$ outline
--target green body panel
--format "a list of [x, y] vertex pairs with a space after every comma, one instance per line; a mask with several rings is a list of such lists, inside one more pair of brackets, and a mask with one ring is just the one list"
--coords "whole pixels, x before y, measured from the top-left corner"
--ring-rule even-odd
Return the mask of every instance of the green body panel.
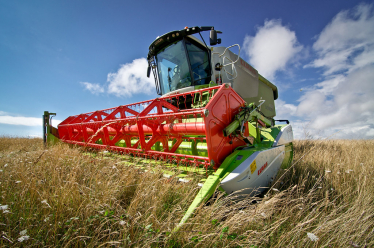
[[187, 220], [193, 213], [196, 208], [203, 202], [208, 200], [214, 193], [217, 187], [222, 179], [222, 177], [227, 168], [231, 165], [231, 162], [235, 159], [237, 155], [237, 151], [235, 151], [235, 152], [228, 156], [214, 174], [209, 176], [204, 183], [204, 184], [196, 196], [194, 200], [188, 209], [186, 213], [174, 231], [177, 231]]
[[197, 85], [194, 86], [194, 88], [195, 90], [207, 88], [215, 86], [219, 86], [217, 84], [211, 81], [209, 84]]
[[273, 90], [274, 99], [275, 101], [278, 97], [278, 92], [277, 87], [261, 75], [259, 73], [258, 77], [259, 75], [259, 80], [263, 83], [265, 84]]
[[[286, 155], [281, 166], [282, 169], [286, 169], [291, 165], [293, 158], [293, 143], [290, 143], [285, 146]], [[289, 151], [291, 152], [286, 152]]]
[[235, 120], [227, 126], [223, 131], [224, 132], [224, 136], [226, 136], [226, 137], [235, 131], [240, 127], [240, 122], [239, 120]]
[[[193, 101], [192, 108], [199, 108], [203, 107], [207, 105], [209, 101], [217, 91], [218, 90], [213, 90], [212, 94], [208, 91], [206, 91], [201, 94], [199, 93], [195, 94], [194, 100]], [[213, 82], [208, 83], [210, 84], [198, 85], [194, 86], [194, 88], [195, 90], [202, 89], [210, 87], [217, 86], [217, 84]]]
[[248, 125], [248, 127], [249, 135], [255, 138], [256, 140], [257, 136], [256, 126], [249, 122]]
[[244, 123], [249, 122], [248, 124], [250, 129], [250, 136], [252, 137], [256, 140], [256, 144], [261, 142], [260, 135], [260, 131], [258, 127], [257, 128], [257, 123], [261, 121], [265, 126], [270, 127], [272, 126], [272, 120], [264, 116], [259, 112], [259, 107], [261, 106], [257, 106], [253, 103], [249, 103], [248, 106], [241, 108], [240, 112], [236, 115], [234, 121], [231, 122], [227, 127], [223, 129], [224, 136], [228, 136], [233, 134], [236, 135], [235, 131], [240, 130], [242, 125], [244, 125]]
[[[190, 155], [200, 156], [204, 157], [208, 157], [207, 146], [205, 142], [201, 142], [192, 140], [193, 141], [185, 141], [181, 143], [176, 151], [176, 153]], [[161, 143], [157, 141], [155, 145], [151, 147], [152, 150], [159, 151], [163, 151], [163, 147], [159, 144]], [[125, 141], [122, 140], [118, 142], [114, 145], [121, 147], [126, 147]], [[137, 141], [138, 140], [134, 139], [130, 141], [133, 146]], [[173, 147], [173, 141], [169, 141], [168, 143], [169, 147]], [[100, 144], [101, 140], [98, 140], [96, 143]]]
[[55, 144], [59, 142], [60, 142], [59, 138], [58, 138], [52, 134], [50, 133], [48, 133], [47, 138], [47, 143], [50, 144], [54, 145]]
[[[233, 153], [228, 156], [214, 174], [210, 175], [206, 180], [202, 187], [198, 193], [182, 219], [178, 225], [173, 231], [177, 231], [188, 219], [193, 213], [196, 208], [202, 203], [207, 201], [214, 193], [217, 188], [221, 191], [225, 192], [223, 189], [218, 187], [221, 181], [243, 162], [249, 157], [253, 154], [258, 151], [262, 151], [271, 148], [276, 138], [281, 130], [285, 125], [276, 125], [271, 128], [262, 128], [260, 133], [259, 128], [255, 128], [251, 123], [247, 123], [252, 127], [251, 132], [256, 132], [260, 141], [253, 146], [242, 149], [242, 147], [237, 148]], [[291, 142], [290, 144], [286, 145], [286, 151], [291, 149], [291, 153], [286, 153], [286, 156], [282, 164], [282, 168], [288, 167], [293, 158], [293, 147]], [[237, 159], [238, 156], [242, 156], [241, 159]]]

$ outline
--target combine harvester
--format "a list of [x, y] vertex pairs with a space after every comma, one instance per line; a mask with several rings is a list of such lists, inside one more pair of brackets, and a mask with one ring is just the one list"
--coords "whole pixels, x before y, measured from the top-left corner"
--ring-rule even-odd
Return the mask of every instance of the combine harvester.
[[[198, 206], [211, 197], [217, 188], [229, 194], [238, 191], [253, 195], [264, 191], [276, 176], [281, 166], [289, 166], [293, 157], [293, 134], [291, 125], [285, 120], [278, 120], [287, 124], [275, 125], [275, 110], [274, 101], [278, 96], [277, 87], [262, 76], [251, 66], [240, 57], [240, 48], [238, 44], [228, 47], [213, 47], [221, 42], [214, 27], [187, 27], [183, 30], [173, 31], [159, 37], [150, 45], [147, 58], [149, 63], [147, 77], [153, 72], [157, 93], [162, 97], [151, 100], [68, 117], [55, 128], [50, 125], [51, 116], [56, 115], [45, 111], [44, 116], [44, 142], [60, 140], [70, 144], [111, 151], [155, 161], [166, 161], [169, 168], [176, 166], [179, 170], [206, 177], [198, 184], [202, 187], [180, 223], [184, 223]], [[210, 47], [207, 46], [201, 34], [202, 31], [210, 31]], [[237, 56], [228, 49], [237, 46], [239, 51]], [[201, 41], [192, 35], [200, 33]], [[186, 181], [182, 174], [177, 176]], [[168, 175], [176, 174], [172, 170]]]

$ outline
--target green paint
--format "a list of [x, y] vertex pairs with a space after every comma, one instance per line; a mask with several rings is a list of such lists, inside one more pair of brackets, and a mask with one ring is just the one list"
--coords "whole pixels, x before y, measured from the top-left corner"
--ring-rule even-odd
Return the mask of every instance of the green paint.
[[[187, 220], [193, 213], [196, 208], [202, 203], [207, 201], [214, 193], [220, 182], [231, 172], [247, 158], [254, 153], [258, 149], [241, 150], [237, 149], [224, 160], [224, 161], [214, 174], [209, 176], [204, 183], [203, 186], [198, 193], [182, 219], [174, 231], [177, 231]], [[236, 159], [238, 155], [243, 155], [243, 157], [240, 161]]]
[[219, 85], [215, 83], [212, 81], [211, 80], [209, 84], [197, 85], [195, 85], [194, 88], [195, 90], [207, 88], [215, 86], [217, 86]]
[[254, 125], [250, 122], [248, 122], [248, 127], [249, 135], [255, 138], [256, 140], [257, 134], [257, 133], [255, 125]]
[[[175, 153], [189, 155], [193, 155], [197, 156], [208, 157], [207, 145], [206, 142], [196, 141], [192, 140], [190, 141], [183, 141], [179, 146]], [[151, 148], [151, 150], [158, 151], [164, 151], [163, 147], [161, 143], [162, 142], [156, 142]], [[114, 145], [121, 147], [127, 147], [125, 142], [124, 140], [120, 140]], [[176, 140], [172, 140], [174, 141], [168, 141], [168, 144], [170, 150], [174, 144], [175, 144]], [[131, 145], [133, 146], [139, 140], [133, 139], [131, 141]], [[101, 140], [100, 139], [95, 143], [100, 144]]]
[[[235, 116], [234, 121], [227, 126], [223, 131], [224, 136], [235, 135], [238, 133], [236, 132], [242, 131], [241, 128], [244, 123], [248, 123], [249, 133], [250, 136], [253, 137], [256, 144], [260, 144], [261, 142], [261, 131], [259, 127], [258, 126], [257, 121], [260, 120], [268, 126], [270, 127], [272, 125], [272, 121], [268, 118], [264, 116], [259, 112], [258, 111], [258, 107], [254, 103], [250, 103], [248, 106], [241, 108], [241, 111], [236, 115]], [[244, 129], [243, 132], [244, 134]]]
[[290, 143], [285, 146], [285, 157], [281, 166], [282, 169], [286, 169], [291, 165], [293, 158], [293, 145], [294, 144]]
[[55, 144], [61, 141], [60, 140], [60, 139], [53, 135], [54, 134], [49, 133], [47, 136], [47, 143], [50, 144], [54, 145]]
[[[192, 106], [194, 108], [200, 108], [206, 106], [210, 100], [214, 95], [217, 91], [218, 90], [213, 90], [212, 92], [206, 91], [202, 92], [204, 93], [199, 93], [195, 94], [194, 99]], [[207, 84], [195, 86], [195, 90], [202, 89], [210, 87], [217, 86], [217, 84], [211, 81], [209, 84]]]
[[[214, 174], [213, 174], [208, 177], [184, 216], [174, 231], [178, 231], [180, 227], [184, 224], [193, 213], [196, 208], [201, 204], [209, 199], [214, 193], [216, 189], [224, 192], [224, 190], [219, 187], [220, 182], [227, 176], [236, 168], [249, 157], [256, 152], [266, 150], [270, 148], [273, 144], [276, 138], [280, 131], [285, 125], [277, 125], [271, 128], [256, 128], [250, 123], [248, 123], [250, 128], [250, 134], [256, 131], [256, 136], [252, 135], [256, 138], [257, 142], [254, 146], [238, 147], [233, 153], [228, 156]], [[292, 143], [286, 146], [286, 156], [282, 164], [282, 168], [289, 166], [293, 158], [293, 148]], [[240, 160], [236, 158], [239, 156], [242, 156]], [[227, 129], [228, 131], [231, 129]]]

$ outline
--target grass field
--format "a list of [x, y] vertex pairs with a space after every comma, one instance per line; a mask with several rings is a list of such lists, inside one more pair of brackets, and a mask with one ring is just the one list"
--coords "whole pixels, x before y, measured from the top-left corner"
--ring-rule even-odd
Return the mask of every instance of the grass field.
[[198, 191], [197, 182], [183, 183], [174, 178], [165, 179], [161, 173], [150, 173], [128, 164], [142, 163], [135, 158], [114, 156], [108, 153], [88, 154], [81, 149], [62, 144], [44, 148], [41, 139], [28, 139], [0, 137], [0, 183], [1, 188], [0, 209], [0, 247], [193, 247], [374, 247], [374, 140], [364, 140], [294, 141], [295, 152], [294, 165], [288, 170], [281, 171], [276, 182], [263, 198], [246, 197], [237, 199], [231, 196], [218, 195], [207, 204], [200, 207], [192, 218], [176, 232], [172, 232]]

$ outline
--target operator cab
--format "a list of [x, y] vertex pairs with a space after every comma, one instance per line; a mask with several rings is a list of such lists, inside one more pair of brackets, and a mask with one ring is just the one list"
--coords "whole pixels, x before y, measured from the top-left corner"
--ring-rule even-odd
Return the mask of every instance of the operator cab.
[[183, 88], [197, 85], [208, 84], [211, 79], [211, 71], [209, 50], [197, 43], [189, 37], [186, 37], [181, 40], [171, 44], [159, 52], [155, 57], [157, 66], [156, 68], [161, 89], [162, 95], [164, 95], [170, 92]]
[[211, 52], [210, 48], [204, 43], [191, 35], [202, 31], [211, 30], [217, 32], [213, 27], [195, 27], [193, 28], [186, 28], [183, 30], [170, 32], [158, 38], [151, 44], [147, 58], [149, 63], [147, 76], [150, 77], [150, 70], [152, 69], [155, 80], [157, 92], [160, 95], [167, 95], [179, 92], [180, 93], [194, 90], [196, 86], [209, 85], [212, 79]]
[[[150, 45], [148, 56], [148, 67], [147, 76], [149, 77], [152, 69], [154, 75], [157, 93], [163, 96], [174, 95], [180, 93], [190, 92], [204, 88], [220, 85], [223, 83], [230, 86], [245, 102], [250, 103], [261, 104], [261, 110], [264, 115], [269, 118], [273, 118], [276, 114], [274, 101], [278, 96], [277, 87], [258, 73], [259, 72], [240, 57], [240, 46], [237, 44], [227, 47], [212, 47], [221, 43], [221, 39], [217, 38], [217, 34], [222, 33], [209, 26], [202, 27], [194, 27], [170, 32], [159, 37]], [[176, 96], [168, 99], [169, 102], [180, 109], [198, 108], [209, 102], [208, 95], [203, 96], [198, 93], [187, 95], [183, 98]], [[210, 47], [207, 46], [201, 34], [202, 31], [210, 31]], [[229, 49], [238, 46], [238, 54], [234, 53]], [[199, 33], [201, 41], [192, 35]]]

